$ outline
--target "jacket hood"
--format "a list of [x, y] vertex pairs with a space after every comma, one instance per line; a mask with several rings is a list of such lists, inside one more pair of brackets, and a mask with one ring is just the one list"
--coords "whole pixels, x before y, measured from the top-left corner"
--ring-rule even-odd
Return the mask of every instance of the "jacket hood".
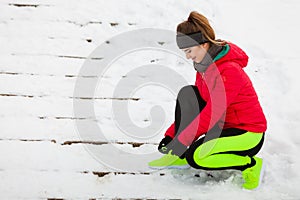
[[219, 64], [228, 61], [235, 62], [239, 64], [242, 68], [246, 67], [248, 62], [248, 57], [244, 51], [236, 45], [231, 43], [227, 43], [229, 46], [229, 51], [222, 57], [218, 60], [217, 59], [216, 64]]

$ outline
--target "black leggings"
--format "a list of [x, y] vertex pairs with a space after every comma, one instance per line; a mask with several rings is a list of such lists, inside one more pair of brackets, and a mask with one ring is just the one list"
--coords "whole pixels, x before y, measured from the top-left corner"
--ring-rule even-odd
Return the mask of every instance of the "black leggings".
[[[192, 143], [184, 155], [191, 166], [198, 169], [218, 170], [225, 169], [234, 169], [243, 170], [254, 165], [255, 163], [253, 156], [257, 154], [263, 145], [264, 139], [264, 133], [254, 133], [244, 130], [235, 128], [231, 128], [220, 130], [218, 126], [216, 125], [203, 137]], [[184, 86], [179, 92], [177, 98], [175, 112], [175, 134], [178, 136], [205, 107], [206, 103], [200, 95], [197, 86]]]

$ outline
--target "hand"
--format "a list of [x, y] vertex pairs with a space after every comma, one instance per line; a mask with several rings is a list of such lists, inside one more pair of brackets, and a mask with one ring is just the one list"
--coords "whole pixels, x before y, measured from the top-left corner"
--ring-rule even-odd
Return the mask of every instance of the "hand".
[[167, 154], [170, 150], [170, 146], [168, 145], [172, 140], [173, 139], [169, 136], [165, 136], [161, 141], [159, 144], [158, 149], [158, 151], [164, 154]]
[[188, 147], [183, 144], [176, 139], [174, 139], [170, 145], [171, 154], [178, 156], [183, 159], [185, 157], [185, 153]]

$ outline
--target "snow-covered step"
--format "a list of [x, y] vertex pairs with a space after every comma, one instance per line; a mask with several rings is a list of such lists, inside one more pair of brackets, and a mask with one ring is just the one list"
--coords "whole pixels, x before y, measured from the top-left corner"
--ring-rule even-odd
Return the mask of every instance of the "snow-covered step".
[[157, 150], [157, 144], [144, 144], [134, 145], [134, 143], [92, 143], [88, 144], [76, 143], [69, 143], [63, 144], [53, 141], [40, 141], [0, 140], [0, 155], [5, 162], [1, 162], [0, 170], [24, 170], [47, 171], [89, 171], [108, 172], [112, 171], [129, 172], [148, 172], [153, 171], [148, 168], [147, 164], [148, 162], [161, 156]]
[[[1, 127], [2, 128], [0, 140], [42, 140], [49, 141], [53, 140], [59, 143], [63, 143], [67, 141], [85, 141], [104, 142], [108, 141], [125, 142], [148, 143], [156, 143], [160, 141], [163, 136], [164, 132], [168, 127], [169, 124], [164, 124], [161, 128], [149, 130], [146, 125], [144, 132], [139, 132], [138, 129], [129, 133], [125, 131], [127, 128], [134, 127], [134, 125], [128, 126], [125, 130], [120, 129], [114, 121], [110, 119], [104, 120], [101, 123], [89, 120], [80, 120], [76, 123], [74, 119], [65, 118], [67, 119], [52, 119], [54, 118], [47, 119], [6, 117], [0, 121]], [[83, 127], [83, 131], [78, 131], [78, 126]], [[102, 124], [109, 124], [112, 126], [105, 126]], [[95, 130], [94, 125], [99, 127]]]
[[[182, 182], [183, 178], [175, 178], [170, 174], [162, 176], [158, 173], [151, 175], [125, 174], [110, 174], [100, 177], [96, 174], [89, 172], [59, 171], [43, 171], [21, 170], [10, 170], [6, 171], [0, 171], [1, 182], [0, 185], [0, 192], [2, 193], [2, 197], [8, 199], [33, 199], [40, 198], [45, 199], [49, 198], [64, 199], [130, 199], [148, 199], [185, 198], [187, 194], [192, 197], [199, 198], [208, 196], [213, 189], [198, 182], [198, 185], [194, 185], [193, 180], [196, 184], [198, 178], [190, 179], [190, 183]], [[219, 187], [217, 186], [219, 189], [224, 188], [234, 190], [232, 189], [238, 186], [231, 186], [230, 183], [226, 184], [221, 183]], [[11, 192], [14, 191], [18, 191], [19, 187], [23, 189], [19, 192]], [[206, 192], [198, 192], [198, 190], [202, 190]]]

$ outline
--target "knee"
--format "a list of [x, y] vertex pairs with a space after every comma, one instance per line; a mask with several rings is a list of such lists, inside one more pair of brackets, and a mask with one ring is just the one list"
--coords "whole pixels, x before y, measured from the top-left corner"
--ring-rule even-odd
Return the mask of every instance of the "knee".
[[197, 87], [192, 85], [188, 85], [183, 87], [182, 87], [178, 93], [178, 98], [183, 97], [185, 97], [193, 95], [195, 93], [194, 91], [194, 87]]
[[197, 87], [193, 85], [187, 85], [180, 89], [180, 90], [177, 97], [177, 101], [179, 101], [179, 103], [184, 104], [196, 106], [196, 108], [192, 107], [192, 109], [196, 109], [199, 111], [200, 111], [205, 107], [206, 103], [206, 102], [201, 96]]
[[199, 92], [197, 87], [193, 85], [189, 85], [182, 87], [178, 93], [177, 100], [186, 101], [198, 102], [200, 99], [202, 102], [202, 99]]

